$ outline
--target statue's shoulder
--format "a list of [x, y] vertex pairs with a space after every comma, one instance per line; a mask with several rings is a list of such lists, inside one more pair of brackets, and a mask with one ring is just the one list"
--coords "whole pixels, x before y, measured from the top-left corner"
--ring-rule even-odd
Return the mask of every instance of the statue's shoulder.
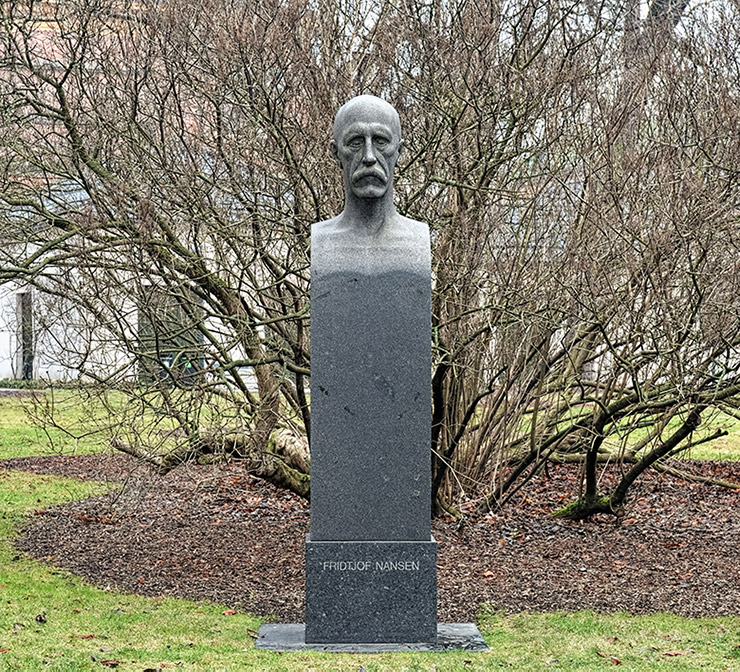
[[322, 237], [336, 233], [339, 216], [334, 217], [329, 219], [314, 223], [311, 226], [311, 237]]
[[403, 216], [399, 216], [401, 221], [401, 225], [408, 230], [415, 233], [424, 234], [429, 234], [429, 227], [427, 223], [411, 219]]

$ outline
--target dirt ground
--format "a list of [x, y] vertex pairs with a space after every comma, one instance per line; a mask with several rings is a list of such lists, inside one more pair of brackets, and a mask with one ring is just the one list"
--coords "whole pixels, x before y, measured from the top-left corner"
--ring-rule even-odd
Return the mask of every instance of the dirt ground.
[[[740, 539], [740, 491], [694, 483], [656, 472], [645, 475], [633, 490], [626, 516], [619, 520], [603, 515], [584, 523], [552, 519], [547, 513], [570, 500], [578, 485], [578, 467], [560, 464], [528, 484], [504, 511], [458, 520], [435, 520], [432, 531], [439, 544], [439, 620], [444, 621], [473, 621], [482, 602], [504, 611], [593, 609], [604, 612], [623, 610], [635, 613], [668, 611], [687, 616], [740, 615], [740, 565], [737, 546]], [[61, 506], [32, 516], [17, 544], [20, 550], [81, 575], [98, 585], [151, 596], [170, 595], [213, 600], [276, 620], [303, 621], [304, 541], [310, 517], [307, 503], [248, 475], [239, 463], [215, 466], [182, 466], [163, 478], [125, 455], [70, 457], [19, 458], [0, 462], [1, 468], [124, 483], [121, 492]], [[681, 462], [682, 469], [740, 483], [740, 462]], [[609, 469], [602, 476], [607, 482], [617, 475]]]

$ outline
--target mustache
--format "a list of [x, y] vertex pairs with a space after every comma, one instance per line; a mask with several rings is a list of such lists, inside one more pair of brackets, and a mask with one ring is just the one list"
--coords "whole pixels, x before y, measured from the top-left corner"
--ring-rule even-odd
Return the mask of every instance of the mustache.
[[387, 178], [384, 172], [376, 169], [372, 170], [360, 170], [355, 172], [352, 176], [352, 181], [357, 182], [368, 177], [375, 178], [386, 184]]

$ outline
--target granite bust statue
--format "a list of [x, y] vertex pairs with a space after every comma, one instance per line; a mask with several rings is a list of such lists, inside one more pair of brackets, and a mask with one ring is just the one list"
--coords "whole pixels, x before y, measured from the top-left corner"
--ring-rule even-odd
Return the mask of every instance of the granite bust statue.
[[394, 107], [379, 98], [364, 95], [351, 99], [336, 112], [331, 149], [344, 175], [345, 209], [336, 217], [313, 225], [311, 235], [311, 311], [312, 431], [311, 540], [430, 540], [430, 536], [431, 312], [431, 257], [428, 225], [399, 215], [394, 204], [393, 175], [402, 145], [400, 119]]
[[[344, 174], [344, 185], [348, 200], [345, 210], [348, 217], [359, 216], [368, 221], [382, 219], [386, 212], [394, 212], [392, 186], [393, 174], [402, 146], [400, 120], [394, 108], [383, 100], [372, 96], [360, 96], [346, 103], [338, 112], [335, 119], [331, 150]], [[372, 207], [371, 212], [361, 212], [368, 206]]]
[[437, 624], [436, 583], [437, 545], [431, 534], [431, 453], [431, 261], [428, 225], [399, 215], [394, 205], [393, 175], [402, 145], [399, 116], [391, 105], [373, 96], [359, 96], [341, 107], [335, 118], [331, 148], [343, 173], [345, 197], [344, 211], [333, 218], [313, 225], [311, 236], [311, 524], [306, 541], [306, 623], [261, 626], [257, 646], [279, 650], [307, 648], [337, 651], [439, 650], [457, 647], [479, 650], [486, 647], [474, 624]]
[[374, 96], [358, 96], [340, 108], [335, 118], [331, 148], [344, 175], [345, 209], [335, 217], [313, 225], [311, 236], [311, 528], [306, 547], [306, 642], [428, 642], [436, 639], [436, 546], [430, 530], [431, 336], [431, 261], [428, 225], [401, 216], [394, 205], [393, 174], [402, 146], [400, 120], [394, 107]]

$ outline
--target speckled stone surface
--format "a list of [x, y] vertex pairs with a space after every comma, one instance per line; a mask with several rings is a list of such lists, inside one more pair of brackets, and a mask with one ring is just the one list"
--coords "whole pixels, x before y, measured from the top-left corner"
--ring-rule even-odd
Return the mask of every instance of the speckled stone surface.
[[473, 652], [487, 651], [488, 647], [475, 624], [471, 623], [438, 624], [435, 640], [427, 642], [361, 643], [305, 643], [305, 624], [267, 624], [260, 627], [255, 645], [256, 648], [286, 652], [290, 651], [309, 650], [342, 653], [380, 653], [389, 652], [465, 650]]
[[396, 215], [372, 234], [334, 219], [314, 225], [311, 234], [311, 366], [312, 370], [311, 493], [311, 531], [306, 550], [306, 636], [311, 643], [369, 643], [432, 642], [436, 640], [436, 545], [430, 533], [431, 331], [431, 262], [428, 226]]
[[432, 539], [425, 542], [336, 542], [312, 541], [309, 534], [306, 546], [306, 636], [307, 642], [409, 642], [434, 641], [437, 633], [436, 577], [436, 542]]
[[427, 541], [430, 537], [431, 327], [431, 290], [428, 234], [412, 228], [409, 233], [385, 234], [364, 245], [354, 237], [331, 236], [318, 229], [312, 234], [311, 343], [312, 432], [311, 441], [311, 535], [313, 540]]

